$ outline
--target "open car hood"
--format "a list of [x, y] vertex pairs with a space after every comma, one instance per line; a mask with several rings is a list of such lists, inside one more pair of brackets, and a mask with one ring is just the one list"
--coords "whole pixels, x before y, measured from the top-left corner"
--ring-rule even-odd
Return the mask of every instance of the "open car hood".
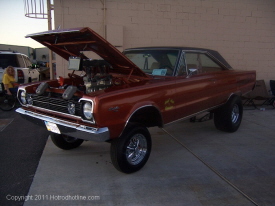
[[115, 72], [126, 74], [139, 76], [144, 77], [148, 76], [123, 54], [107, 41], [91, 29], [87, 27], [83, 28], [79, 28], [59, 30], [55, 30], [32, 34], [27, 35], [26, 37], [30, 37], [48, 48], [65, 59], [68, 60], [70, 56], [75, 56], [84, 58], [88, 58], [81, 51], [93, 51], [110, 64], [111, 64]]

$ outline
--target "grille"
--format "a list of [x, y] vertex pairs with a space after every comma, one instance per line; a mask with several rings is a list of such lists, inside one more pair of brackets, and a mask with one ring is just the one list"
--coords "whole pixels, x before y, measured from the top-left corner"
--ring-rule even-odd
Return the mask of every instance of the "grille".
[[33, 101], [33, 106], [34, 106], [46, 109], [63, 113], [68, 114], [69, 114], [68, 109], [68, 103], [74, 103], [75, 105], [75, 115], [80, 116], [81, 116], [81, 104], [78, 102], [74, 100], [66, 100], [59, 98], [54, 98], [42, 96], [35, 95], [31, 95], [31, 97]]

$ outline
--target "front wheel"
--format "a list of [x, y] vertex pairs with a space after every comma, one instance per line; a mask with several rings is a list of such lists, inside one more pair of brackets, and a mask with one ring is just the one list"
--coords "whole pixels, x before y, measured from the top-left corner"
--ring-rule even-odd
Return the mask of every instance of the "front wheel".
[[216, 128], [222, 131], [229, 132], [233, 132], [237, 131], [240, 125], [242, 120], [243, 110], [242, 102], [239, 96], [235, 96], [231, 98], [230, 98], [228, 102], [220, 108], [215, 111], [214, 114], [214, 121]]
[[54, 144], [58, 147], [62, 149], [67, 150], [73, 149], [78, 147], [82, 144], [84, 140], [76, 138], [62, 134], [60, 134], [52, 133], [50, 136]]
[[146, 163], [150, 155], [151, 149], [151, 137], [149, 131], [144, 127], [136, 125], [137, 126], [133, 126], [126, 128], [122, 135], [118, 138], [113, 140], [111, 143], [111, 158], [112, 162], [116, 169], [122, 172], [127, 173], [132, 173], [137, 171], [141, 169]]

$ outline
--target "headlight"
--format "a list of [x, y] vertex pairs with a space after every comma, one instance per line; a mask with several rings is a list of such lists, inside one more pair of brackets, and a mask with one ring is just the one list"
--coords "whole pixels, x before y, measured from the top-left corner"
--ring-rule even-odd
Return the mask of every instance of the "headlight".
[[85, 118], [91, 120], [93, 117], [93, 113], [92, 115], [93, 109], [92, 104], [89, 102], [85, 102], [83, 106], [83, 113]]
[[24, 90], [20, 90], [19, 97], [19, 101], [20, 99], [21, 104], [26, 105], [27, 102], [26, 97], [26, 91]]
[[94, 110], [93, 105], [94, 107], [93, 102], [94, 101], [84, 98], [82, 98], [78, 101], [81, 102], [81, 107], [82, 113], [81, 111], [82, 115], [81, 113], [82, 119], [85, 123], [86, 122], [90, 123], [95, 124], [95, 121], [93, 113], [93, 108]]

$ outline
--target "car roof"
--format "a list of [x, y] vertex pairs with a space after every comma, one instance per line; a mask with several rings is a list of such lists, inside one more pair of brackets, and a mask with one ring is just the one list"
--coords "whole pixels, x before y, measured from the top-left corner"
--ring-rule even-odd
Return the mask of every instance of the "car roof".
[[147, 50], [145, 49], [162, 50], [162, 49], [169, 50], [167, 49], [171, 50], [175, 49], [177, 50], [181, 50], [185, 52], [196, 52], [205, 53], [213, 59], [219, 62], [228, 69], [232, 69], [232, 68], [228, 62], [223, 58], [219, 52], [211, 49], [202, 48], [192, 47], [185, 47], [167, 46], [159, 46], [155, 47], [143, 47], [129, 48], [124, 50], [124, 51], [137, 50]]
[[25, 55], [25, 54], [14, 51], [6, 50], [0, 50], [0, 54], [18, 54], [26, 56], [28, 55]]

